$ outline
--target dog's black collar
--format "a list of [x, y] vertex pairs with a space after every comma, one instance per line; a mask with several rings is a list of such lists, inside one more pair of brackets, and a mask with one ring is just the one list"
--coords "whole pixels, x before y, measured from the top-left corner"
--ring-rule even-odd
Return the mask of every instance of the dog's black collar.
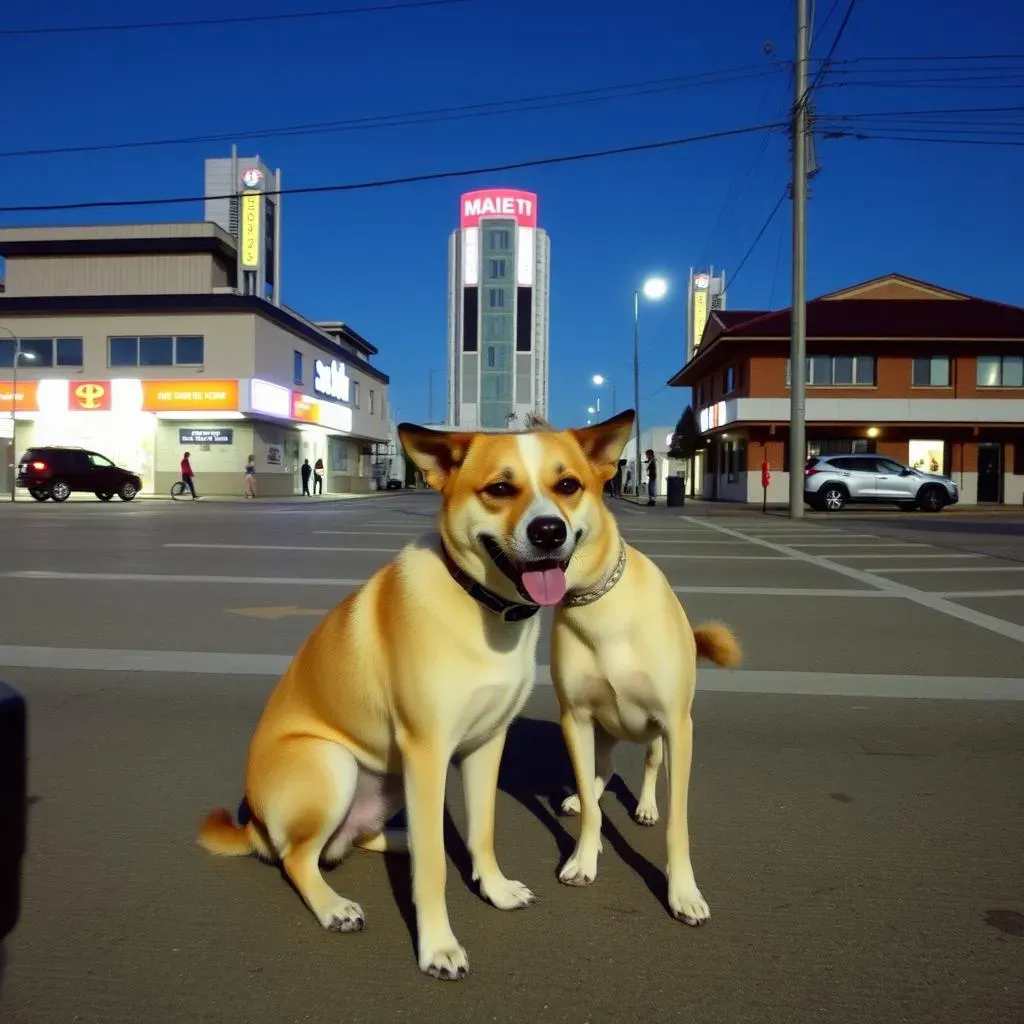
[[[479, 583], [462, 570], [455, 562], [442, 541], [440, 545], [441, 554], [451, 576], [468, 594], [482, 606], [506, 622], [515, 622], [524, 621], [534, 616], [540, 610], [540, 606], [532, 603], [527, 604], [510, 601]], [[498, 567], [505, 571], [500, 564]]]

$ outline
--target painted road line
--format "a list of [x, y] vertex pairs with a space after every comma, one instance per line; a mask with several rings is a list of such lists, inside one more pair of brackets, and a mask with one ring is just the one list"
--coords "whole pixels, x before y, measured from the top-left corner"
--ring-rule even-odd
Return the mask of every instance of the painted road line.
[[[902, 559], [959, 560], [991, 557], [983, 554], [973, 553], [897, 553], [887, 554], [883, 552], [876, 551], [869, 553], [844, 554], [840, 552], [832, 552], [819, 556], [824, 558], [839, 559], [869, 559], [885, 557], [892, 559]], [[793, 552], [799, 550], [792, 547]]]
[[1024, 589], [1006, 589], [1002, 590], [980, 591], [951, 591], [939, 592], [939, 596], [947, 598], [956, 599], [996, 598], [1015, 597], [1020, 597], [1024, 596]]
[[[1024, 644], [1024, 627], [955, 603], [931, 593], [919, 590], [838, 562], [829, 557], [814, 554], [766, 540], [759, 540], [757, 544], [773, 551], [832, 571], [863, 583], [889, 591], [939, 613], [967, 622]], [[728, 536], [736, 532], [717, 523], [704, 522], [705, 527]]]
[[[64, 572], [39, 570], [11, 570], [0, 574], [0, 579], [9, 579], [27, 582], [62, 582], [67, 581], [129, 583], [181, 584], [196, 587], [220, 585], [352, 588], [360, 586], [367, 582], [366, 578], [279, 577], [257, 576]], [[676, 594], [813, 598], [826, 597], [881, 598], [897, 596], [875, 588], [806, 588], [727, 586], [674, 586], [673, 590]]]
[[177, 542], [163, 544], [163, 548], [180, 549], [271, 551], [314, 552], [380, 553], [397, 554], [402, 548], [391, 548], [326, 546], [281, 545], [261, 544], [195, 543]]
[[[934, 573], [941, 572], [945, 573], [956, 572], [986, 573], [1001, 572], [1024, 572], [1024, 565], [1013, 565], [1009, 566], [963, 566], [941, 567], [898, 567], [894, 568], [886, 567], [864, 569], [865, 572], [893, 574], [891, 573]], [[993, 555], [984, 557], [998, 558], [1003, 556]]]
[[44, 571], [36, 570], [16, 570], [2, 573], [0, 577], [30, 581], [70, 581], [185, 584], [194, 585], [245, 585], [322, 586], [341, 588], [361, 586], [367, 579], [360, 578], [282, 577], [163, 574], [97, 573]]
[[[698, 674], [698, 689], [711, 692], [769, 693], [792, 695], [821, 696], [1001, 700], [1024, 701], [1024, 679], [992, 677], [944, 677], [905, 675], [867, 675], [840, 673], [702, 669]], [[0, 666], [7, 668], [189, 675], [281, 676], [292, 660], [291, 654], [250, 654], [246, 653], [0, 646]], [[537, 665], [537, 684], [551, 685], [549, 665]]]
[[796, 541], [787, 538], [787, 542], [794, 547], [803, 549], [812, 548], [838, 548], [849, 549], [872, 548], [887, 550], [895, 548], [933, 548], [933, 545], [915, 542], [890, 542], [881, 538], [873, 542], [848, 544], [844, 538], [826, 542], [818, 541], [814, 542]]

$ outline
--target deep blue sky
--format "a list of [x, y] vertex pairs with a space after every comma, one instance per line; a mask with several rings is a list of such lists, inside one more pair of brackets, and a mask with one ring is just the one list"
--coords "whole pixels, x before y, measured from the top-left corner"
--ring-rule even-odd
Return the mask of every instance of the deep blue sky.
[[[472, 0], [454, 6], [303, 21], [154, 31], [2, 38], [0, 150], [243, 131], [533, 96], [769, 63], [765, 42], [785, 61], [793, 54], [793, 4], [787, 0], [642, 0], [627, 5], [609, 0]], [[620, 408], [631, 398], [631, 289], [649, 271], [667, 274], [675, 286], [666, 302], [642, 309], [641, 391], [645, 424], [674, 423], [687, 396], [662, 386], [683, 359], [685, 274], [692, 264], [712, 263], [733, 273], [788, 179], [787, 141], [774, 134], [765, 144], [751, 136], [581, 163], [354, 193], [285, 197], [283, 298], [310, 317], [344, 319], [379, 346], [400, 418], [423, 419], [427, 413], [427, 369], [445, 366], [447, 241], [463, 190], [499, 184], [538, 192], [540, 221], [552, 238], [551, 417], [561, 424], [583, 420], [595, 371], [617, 379]], [[809, 213], [809, 292], [811, 296], [893, 270], [1005, 302], [1024, 303], [1024, 149], [877, 141], [825, 140]], [[559, 108], [419, 125], [242, 142], [282, 172], [285, 187], [358, 181], [487, 165], [644, 142], [778, 120], [791, 98], [785, 70], [755, 78]], [[226, 141], [96, 153], [0, 158], [0, 205], [202, 194], [202, 159], [231, 152]], [[1024, 50], [1024, 6], [987, 0], [860, 0], [835, 57], [983, 54]], [[930, 88], [907, 85], [907, 67], [926, 66], [903, 58], [881, 73], [845, 65], [816, 96], [818, 114], [1024, 105], [1024, 73], [967, 87], [936, 71]], [[287, 9], [283, 0], [253, 0], [242, 8], [219, 0], [181, 0], [170, 8], [93, 0], [46, 0], [7, 19], [4, 28], [270, 13]], [[786, 202], [728, 293], [730, 309], [788, 305], [790, 210]], [[202, 206], [0, 215], [0, 224], [198, 219]], [[812, 50], [824, 57], [848, 3], [840, 0]], [[295, 10], [343, 6], [343, 0], [294, 0]], [[435, 378], [435, 415], [443, 415], [443, 370]], [[833, 3], [817, 0], [819, 26]], [[1021, 128], [1020, 112], [1001, 115]], [[896, 84], [867, 88], [871, 78]]]

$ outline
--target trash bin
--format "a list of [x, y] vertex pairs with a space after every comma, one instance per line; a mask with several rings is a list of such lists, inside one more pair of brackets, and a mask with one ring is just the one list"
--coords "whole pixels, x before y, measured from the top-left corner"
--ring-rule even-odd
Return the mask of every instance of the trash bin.
[[0, 680], [0, 945], [13, 930], [18, 920], [20, 908], [21, 864], [26, 844], [27, 809], [27, 746], [25, 701], [20, 695]]
[[669, 476], [666, 481], [667, 490], [666, 499], [666, 503], [667, 507], [680, 507], [684, 506], [685, 500], [685, 476], [681, 473], [674, 476]]

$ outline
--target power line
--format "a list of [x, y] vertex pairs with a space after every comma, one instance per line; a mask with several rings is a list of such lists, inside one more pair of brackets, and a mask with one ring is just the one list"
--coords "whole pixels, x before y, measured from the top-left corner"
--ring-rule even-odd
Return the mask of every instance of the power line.
[[228, 140], [262, 139], [316, 135], [435, 123], [580, 105], [678, 90], [683, 88], [717, 84], [773, 74], [782, 66], [780, 61], [769, 68], [757, 64], [680, 76], [676, 76], [523, 97], [518, 99], [488, 101], [444, 107], [427, 108], [389, 114], [364, 116], [342, 120], [309, 122], [264, 129], [83, 145], [66, 145], [0, 152], [0, 159], [99, 152], [218, 142]]
[[[361, 191], [449, 179], [585, 161], [613, 156], [660, 150], [706, 141], [786, 128], [785, 121], [754, 125], [653, 142], [630, 145], [482, 167], [444, 171], [361, 182], [267, 190], [263, 194], [267, 196], [296, 195]], [[234, 193], [215, 196], [181, 196], [145, 199], [78, 202], [0, 207], [0, 214], [31, 213], [110, 208], [129, 208], [184, 204], [216, 199], [234, 199]]]
[[0, 37], [31, 36], [136, 31], [262, 23], [318, 19], [366, 13], [374, 13], [455, 5], [468, 2], [468, 0], [395, 0], [395, 2], [377, 5], [365, 5], [300, 12], [257, 15], [242, 15], [212, 18], [66, 26], [51, 26], [28, 28], [0, 28]]
[[866, 132], [845, 129], [847, 130], [827, 130], [823, 132], [824, 137], [829, 139], [848, 138], [860, 141], [868, 140], [918, 142], [952, 145], [960, 145], [1006, 147], [1024, 147], [1024, 138], [1020, 141], [960, 138], [911, 136], [892, 134], [879, 134], [879, 128], [872, 132]]
[[849, 4], [828, 52], [822, 62], [812, 82], [806, 89], [800, 99], [800, 105], [806, 104], [808, 96], [812, 93], [829, 67], [855, 8], [857, 0], [850, 0]]
[[729, 285], [734, 288], [737, 277], [740, 273], [781, 208], [783, 203], [790, 193], [788, 184], [779, 197], [774, 206], [735, 270], [731, 274]]

